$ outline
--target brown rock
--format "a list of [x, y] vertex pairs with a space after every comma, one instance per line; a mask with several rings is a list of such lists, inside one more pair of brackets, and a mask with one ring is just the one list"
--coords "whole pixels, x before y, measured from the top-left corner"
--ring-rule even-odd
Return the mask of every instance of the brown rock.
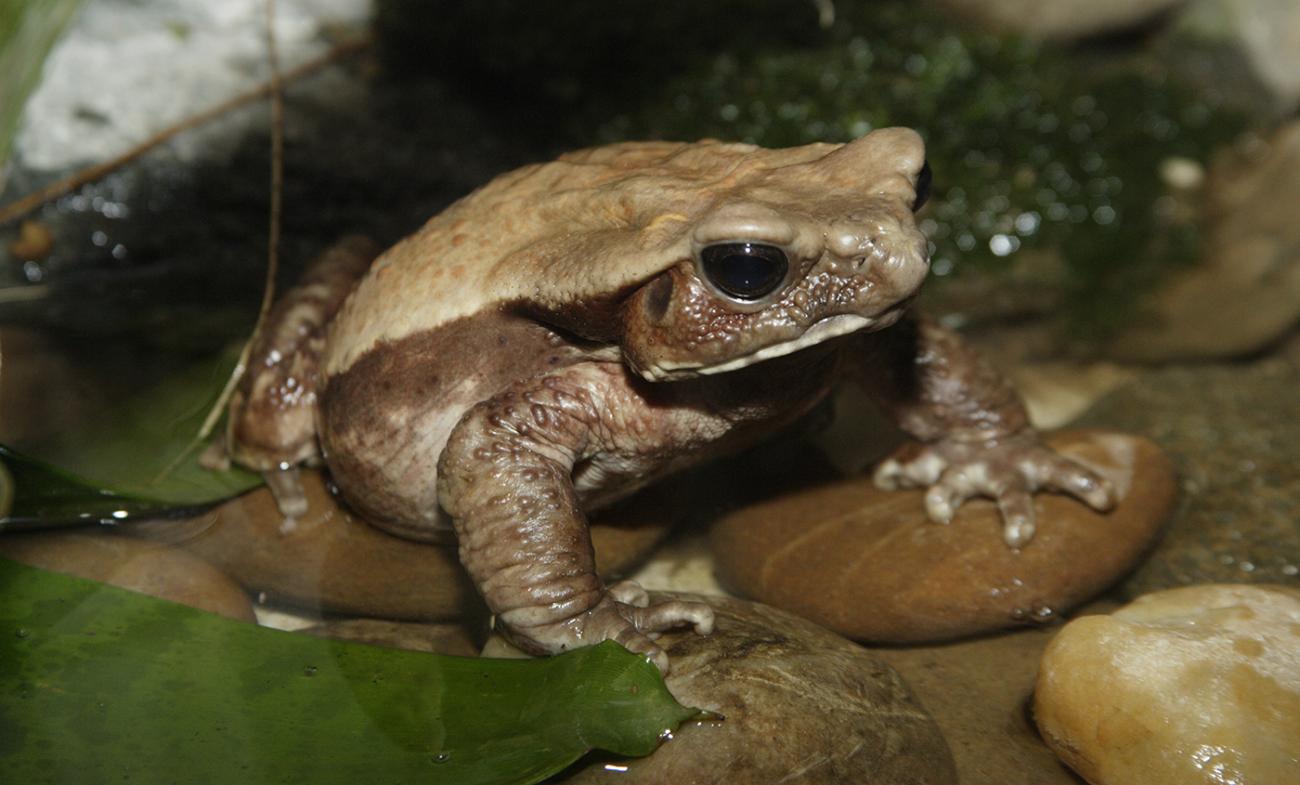
[[1175, 485], [1172, 467], [1159, 448], [1145, 439], [1104, 431], [1058, 433], [1048, 440], [1055, 448], [1110, 478], [1120, 492], [1121, 502], [1111, 514], [1098, 514], [1064, 495], [1040, 494], [1034, 499], [1039, 528], [1033, 541], [1021, 551], [1008, 548], [999, 535], [1001, 524], [995, 504], [984, 499], [966, 503], [950, 526], [935, 525], [925, 517], [921, 491], [887, 492], [876, 489], [866, 477], [837, 482], [742, 509], [723, 518], [713, 529], [712, 542], [722, 582], [740, 593], [795, 612], [855, 639], [894, 642], [943, 640], [1050, 618], [1096, 595], [1127, 571], [1154, 539], [1174, 500]]
[[7, 534], [0, 538], [0, 555], [28, 565], [102, 582], [239, 620], [256, 621], [250, 599], [239, 585], [210, 564], [175, 548], [112, 534], [59, 533], [55, 534]]
[[[250, 590], [265, 594], [268, 601], [339, 613], [407, 620], [449, 620], [483, 612], [476, 591], [460, 565], [454, 544], [421, 543], [395, 537], [367, 524], [335, 501], [319, 472], [303, 472], [303, 482], [309, 504], [309, 512], [287, 525], [266, 488], [257, 489], [188, 522], [162, 521], [132, 528], [143, 536], [165, 538], [221, 567]], [[670, 516], [658, 515], [652, 498], [645, 505], [621, 506], [600, 519], [609, 525], [593, 525], [592, 532], [599, 567], [603, 573], [620, 573], [639, 561], [667, 533]]]
[[347, 619], [328, 621], [298, 630], [302, 633], [319, 637], [357, 642], [376, 646], [456, 656], [477, 656], [479, 649], [472, 634], [463, 624], [434, 624], [390, 621], [377, 619]]
[[1244, 159], [1227, 159], [1213, 170], [1207, 187], [1208, 195], [1205, 222], [1208, 227], [1207, 248], [1202, 263], [1183, 272], [1146, 299], [1144, 318], [1117, 338], [1108, 351], [1117, 358], [1142, 361], [1197, 360], [1238, 357], [1256, 353], [1279, 340], [1300, 321], [1300, 223], [1295, 220], [1294, 204], [1300, 203], [1300, 122], [1293, 122], [1274, 134]]
[[1173, 460], [1180, 483], [1179, 502], [1158, 544], [1119, 586], [1127, 599], [1175, 586], [1209, 583], [1294, 583], [1300, 571], [1300, 484], [1297, 480], [1297, 447], [1300, 442], [1297, 392], [1300, 388], [1300, 368], [1274, 358], [1256, 362], [1217, 366], [1177, 366], [1145, 371], [1132, 383], [1104, 398], [1080, 420], [1081, 424], [1118, 429], [1150, 438], [1162, 446]]
[[690, 632], [672, 632], [661, 637], [673, 666], [666, 683], [679, 702], [721, 714], [725, 720], [688, 723], [654, 753], [646, 758], [614, 761], [605, 758], [576, 771], [565, 783], [615, 782], [619, 783], [763, 785], [785, 781], [809, 785], [871, 785], [940, 785], [957, 782], [949, 750], [931, 717], [915, 701], [907, 686], [894, 670], [861, 648], [813, 624], [775, 609], [729, 598], [674, 595], [706, 602], [716, 610], [717, 626], [707, 638]]
[[1184, 785], [1192, 783], [1300, 783], [1300, 597], [1300, 590], [1278, 587], [1218, 584], [1186, 587], [1147, 595], [1108, 616], [1086, 616], [1065, 625], [1044, 654], [1035, 694], [1034, 715], [1046, 741], [1062, 758], [1093, 785]]

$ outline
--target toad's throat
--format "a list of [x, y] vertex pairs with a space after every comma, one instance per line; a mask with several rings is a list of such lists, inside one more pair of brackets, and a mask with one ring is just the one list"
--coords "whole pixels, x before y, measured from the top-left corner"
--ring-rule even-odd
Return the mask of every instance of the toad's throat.
[[754, 352], [712, 365], [686, 362], [665, 362], [641, 370], [641, 375], [648, 380], [657, 381], [686, 378], [701, 375], [711, 375], [735, 371], [756, 363], [790, 354], [816, 344], [869, 327], [876, 321], [856, 314], [840, 314], [823, 318], [815, 323], [795, 339], [760, 348]]

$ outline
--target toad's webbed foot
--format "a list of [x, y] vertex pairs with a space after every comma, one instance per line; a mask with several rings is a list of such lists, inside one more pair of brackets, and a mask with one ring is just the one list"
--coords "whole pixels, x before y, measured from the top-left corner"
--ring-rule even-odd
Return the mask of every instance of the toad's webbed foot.
[[960, 505], [976, 495], [996, 500], [1003, 522], [1003, 538], [1010, 547], [1021, 547], [1032, 539], [1036, 526], [1032, 497], [1035, 491], [1047, 490], [1073, 496], [1098, 511], [1107, 511], [1116, 503], [1116, 493], [1109, 482], [1090, 470], [1044, 446], [1033, 431], [1002, 438], [969, 442], [943, 440], [926, 445], [908, 444], [881, 463], [874, 473], [875, 484], [883, 489], [928, 488], [925, 498], [926, 512], [932, 521], [950, 523]]
[[505, 636], [525, 650], [536, 653], [556, 653], [606, 640], [613, 640], [633, 652], [647, 656], [665, 675], [669, 670], [668, 656], [654, 641], [661, 631], [690, 625], [697, 634], [706, 635], [713, 630], [714, 614], [710, 607], [702, 603], [678, 600], [652, 601], [647, 593], [635, 582], [625, 581], [608, 588], [595, 606], [562, 620], [529, 625], [527, 608], [499, 616]]

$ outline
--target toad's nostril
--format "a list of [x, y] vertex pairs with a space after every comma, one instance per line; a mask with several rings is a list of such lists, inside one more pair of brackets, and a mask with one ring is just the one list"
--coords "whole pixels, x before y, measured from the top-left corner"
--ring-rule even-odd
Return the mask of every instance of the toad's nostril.
[[828, 249], [837, 257], [848, 260], [854, 260], [855, 264], [858, 258], [863, 258], [865, 248], [861, 231], [851, 227], [837, 226], [828, 238]]

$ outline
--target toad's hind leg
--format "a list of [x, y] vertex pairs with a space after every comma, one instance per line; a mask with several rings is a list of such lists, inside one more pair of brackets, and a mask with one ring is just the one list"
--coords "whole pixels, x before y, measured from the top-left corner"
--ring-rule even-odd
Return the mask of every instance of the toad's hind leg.
[[320, 459], [315, 422], [319, 360], [325, 338], [325, 328], [380, 249], [367, 238], [352, 235], [337, 242], [309, 265], [299, 282], [285, 293], [268, 314], [250, 349], [246, 370], [231, 398], [226, 431], [226, 447], [230, 460], [263, 473], [283, 514], [292, 518], [306, 512], [306, 500], [298, 481], [297, 466]]

